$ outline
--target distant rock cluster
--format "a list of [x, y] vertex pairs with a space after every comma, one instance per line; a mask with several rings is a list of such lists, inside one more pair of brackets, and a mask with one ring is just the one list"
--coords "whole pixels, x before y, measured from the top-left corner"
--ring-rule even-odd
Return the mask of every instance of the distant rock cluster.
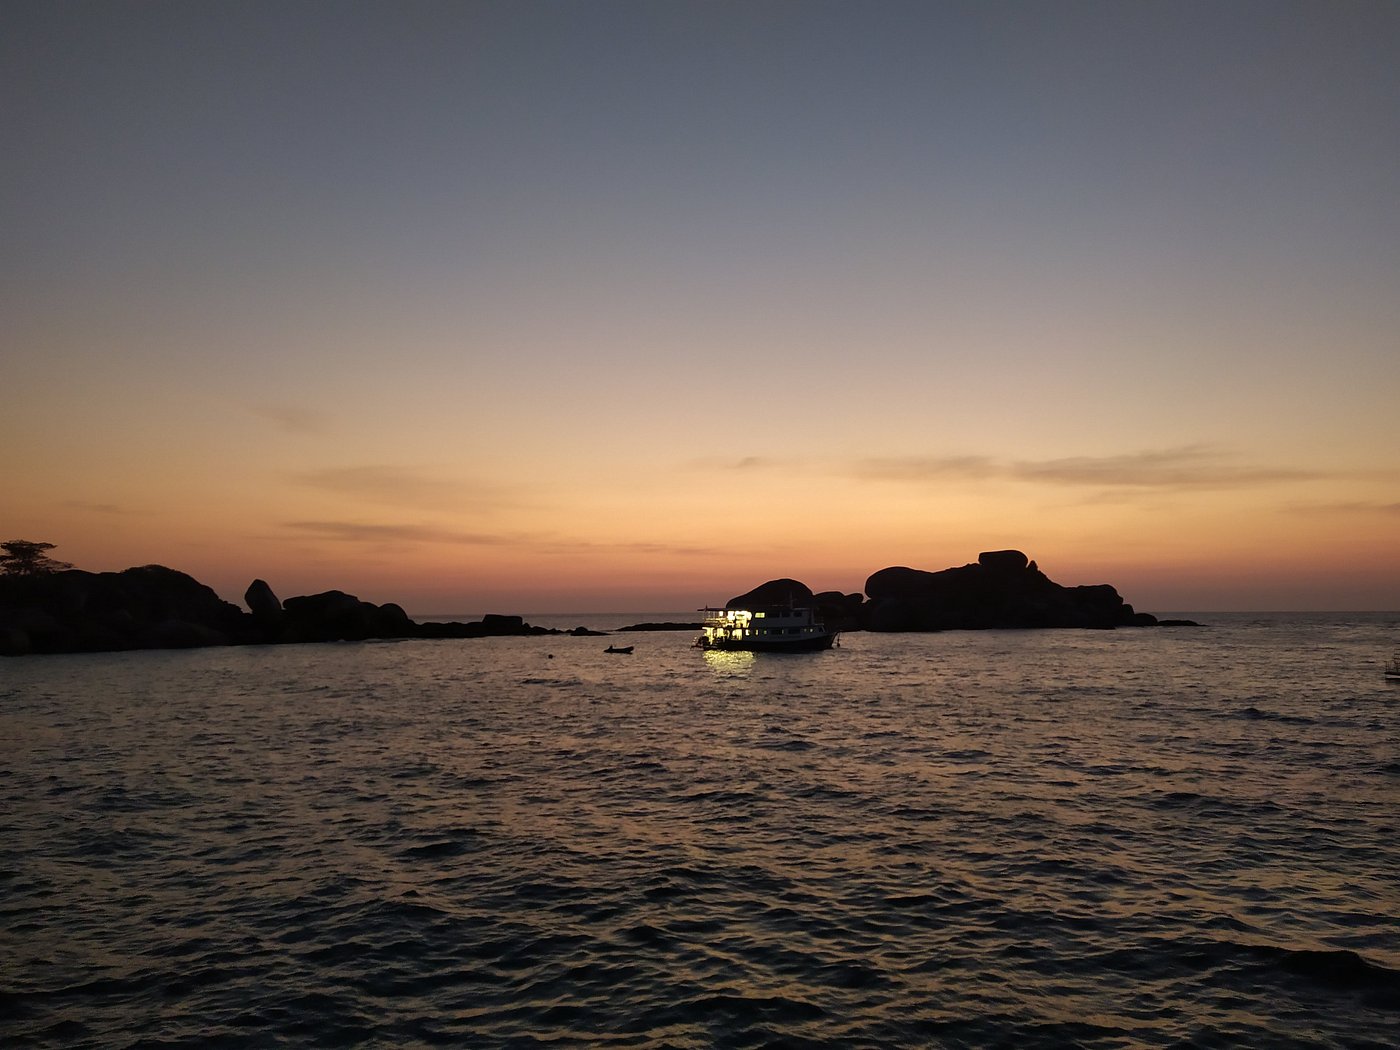
[[0, 576], [0, 655], [110, 651], [138, 649], [415, 638], [468, 638], [559, 633], [526, 624], [520, 616], [488, 615], [478, 622], [416, 623], [397, 604], [376, 605], [337, 590], [279, 600], [266, 581], [255, 580], [244, 595], [249, 612], [223, 600], [209, 587], [182, 572], [154, 565], [112, 573], [93, 573], [77, 570], [20, 576]]
[[980, 553], [976, 563], [934, 572], [898, 566], [880, 570], [867, 578], [864, 595], [813, 591], [795, 579], [775, 579], [729, 601], [728, 608], [815, 604], [825, 624], [849, 631], [906, 632], [1006, 628], [1104, 628], [1157, 626], [1159, 621], [1150, 614], [1135, 612], [1109, 584], [1067, 587], [1051, 581], [1025, 554], [1015, 549]]
[[[0, 655], [11, 655], [410, 638], [455, 639], [564, 633], [529, 625], [518, 616], [492, 614], [471, 622], [415, 622], [396, 604], [375, 605], [338, 590], [280, 600], [265, 581], [255, 579], [244, 595], [247, 611], [221, 599], [211, 588], [176, 570], [153, 565], [110, 574], [76, 570], [0, 576]], [[828, 591], [814, 594], [804, 583], [790, 579], [775, 579], [729, 601], [729, 609], [815, 604], [826, 624], [844, 631], [865, 630], [884, 632], [1003, 628], [1108, 628], [1159, 625], [1155, 617], [1134, 611], [1110, 585], [1066, 587], [1049, 580], [1022, 552], [1011, 550], [982, 553], [976, 563], [934, 572], [904, 567], [884, 568], [867, 578], [864, 595]], [[637, 624], [631, 630], [680, 629], [696, 624]], [[579, 626], [570, 635], [598, 634]]]

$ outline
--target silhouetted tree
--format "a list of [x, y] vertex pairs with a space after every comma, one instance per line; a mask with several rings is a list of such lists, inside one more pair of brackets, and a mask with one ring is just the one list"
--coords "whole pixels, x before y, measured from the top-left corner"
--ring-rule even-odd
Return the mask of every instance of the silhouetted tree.
[[73, 565], [49, 557], [46, 552], [54, 548], [56, 544], [21, 540], [11, 540], [0, 544], [0, 575], [38, 575], [70, 569]]

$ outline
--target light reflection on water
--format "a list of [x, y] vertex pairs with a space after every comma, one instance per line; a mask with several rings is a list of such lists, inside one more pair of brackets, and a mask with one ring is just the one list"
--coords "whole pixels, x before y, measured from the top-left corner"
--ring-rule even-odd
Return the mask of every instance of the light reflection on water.
[[23, 659], [0, 664], [0, 828], [9, 847], [0, 877], [5, 955], [0, 1035], [17, 1046], [124, 1045], [142, 1040], [249, 1045], [520, 1044], [938, 1046], [1387, 1045], [1400, 1007], [1400, 890], [1400, 691], [1379, 679], [1397, 622], [1374, 618], [1232, 622], [1208, 631], [1006, 632], [844, 637], [842, 649], [800, 657], [693, 651], [690, 633], [634, 636], [634, 656], [604, 654], [607, 638], [552, 638], [314, 646]]
[[[755, 653], [740, 651], [703, 650], [702, 655], [706, 665], [718, 677], [748, 677], [752, 674], [757, 657]], [[778, 659], [784, 658], [778, 655]]]

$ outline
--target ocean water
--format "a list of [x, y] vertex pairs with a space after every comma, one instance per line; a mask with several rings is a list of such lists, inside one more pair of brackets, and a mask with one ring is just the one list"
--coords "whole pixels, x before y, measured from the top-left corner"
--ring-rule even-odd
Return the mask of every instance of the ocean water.
[[1383, 682], [1380, 667], [1400, 641], [1400, 616], [1212, 616], [1210, 629], [847, 635], [833, 652], [792, 657], [698, 652], [688, 633], [627, 635], [633, 656], [605, 655], [609, 637], [346, 644], [23, 658], [0, 663], [0, 1044], [9, 1047], [1396, 1047], [1400, 1037], [1400, 689]]

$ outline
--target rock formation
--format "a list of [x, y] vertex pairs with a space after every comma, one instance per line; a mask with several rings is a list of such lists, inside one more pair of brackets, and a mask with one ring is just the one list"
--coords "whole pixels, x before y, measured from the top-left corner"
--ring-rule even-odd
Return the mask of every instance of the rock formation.
[[802, 584], [792, 580], [773, 580], [729, 602], [729, 608], [761, 603], [771, 595], [799, 597], [817, 606], [824, 621], [843, 630], [865, 629], [888, 632], [963, 629], [1068, 627], [1108, 629], [1123, 626], [1153, 626], [1157, 620], [1148, 614], [1137, 614], [1110, 585], [1066, 587], [1052, 581], [1019, 550], [983, 552], [975, 563], [934, 572], [900, 566], [885, 568], [871, 575], [865, 583], [866, 602], [859, 595], [824, 592], [815, 596]]
[[251, 640], [249, 617], [240, 608], [219, 598], [213, 590], [184, 573], [153, 564], [116, 573], [96, 573], [74, 570], [25, 576], [0, 576], [0, 653], [104, 651], [149, 648], [178, 648], [231, 644]]
[[112, 573], [93, 573], [77, 570], [28, 575], [0, 575], [0, 655], [110, 651], [137, 649], [408, 638], [470, 638], [557, 633], [525, 624], [520, 616], [490, 615], [471, 623], [416, 623], [396, 604], [375, 605], [338, 590], [280, 600], [265, 581], [255, 580], [244, 594], [248, 612], [220, 599], [212, 589], [183, 573], [154, 565]]
[[[415, 622], [396, 604], [377, 605], [337, 590], [279, 600], [266, 581], [254, 580], [244, 595], [249, 612], [219, 598], [213, 590], [184, 573], [154, 565], [114, 573], [92, 573], [79, 570], [0, 576], [0, 655], [403, 638], [452, 639], [563, 633], [529, 625], [518, 616], [492, 614], [470, 623]], [[815, 606], [825, 623], [843, 630], [930, 631], [953, 629], [1152, 626], [1156, 618], [1135, 612], [1110, 585], [1066, 587], [1051, 581], [1019, 550], [981, 553], [976, 563], [934, 572], [899, 566], [881, 569], [866, 580], [865, 596], [831, 591], [814, 594], [804, 583], [788, 578], [772, 580], [730, 600], [726, 607]], [[696, 624], [643, 624], [629, 630], [695, 628]]]
[[790, 606], [810, 606], [813, 601], [813, 593], [804, 583], [788, 578], [769, 581], [750, 591], [730, 599], [726, 604], [725, 609], [751, 609]]

